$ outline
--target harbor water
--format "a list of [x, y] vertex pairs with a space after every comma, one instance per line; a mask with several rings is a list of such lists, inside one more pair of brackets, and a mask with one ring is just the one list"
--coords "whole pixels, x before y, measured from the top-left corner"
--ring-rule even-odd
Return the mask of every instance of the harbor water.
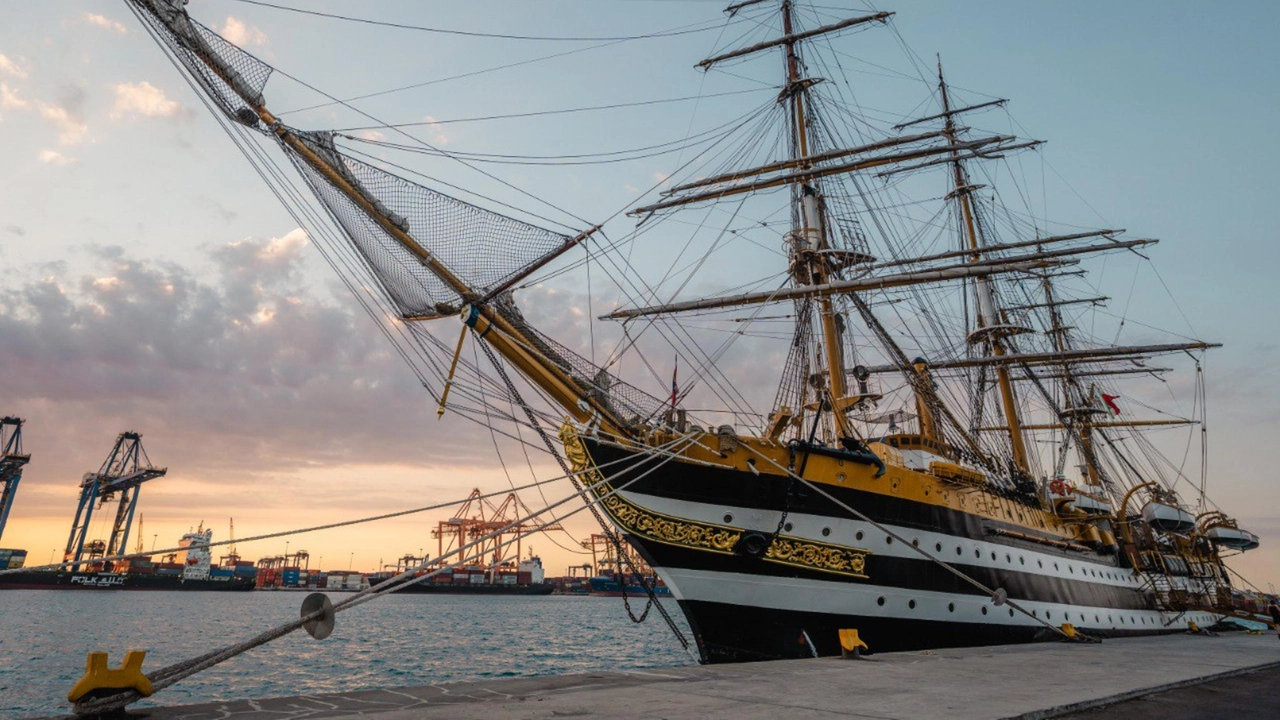
[[[643, 624], [631, 623], [621, 599], [585, 596], [491, 597], [391, 595], [338, 614], [335, 632], [324, 641], [315, 641], [301, 630], [183, 681], [157, 695], [154, 704], [179, 704], [254, 697], [323, 693], [467, 680], [671, 666], [694, 664], [655, 610]], [[111, 664], [119, 664], [127, 648], [147, 649], [147, 671], [250, 637], [267, 628], [297, 617], [305, 593], [260, 591], [252, 593], [7, 591], [0, 593], [0, 717], [26, 717], [68, 712], [65, 694], [83, 672], [88, 651], [109, 651]], [[687, 637], [691, 637], [674, 600], [664, 602]], [[631, 604], [638, 614], [645, 604], [634, 597]]]

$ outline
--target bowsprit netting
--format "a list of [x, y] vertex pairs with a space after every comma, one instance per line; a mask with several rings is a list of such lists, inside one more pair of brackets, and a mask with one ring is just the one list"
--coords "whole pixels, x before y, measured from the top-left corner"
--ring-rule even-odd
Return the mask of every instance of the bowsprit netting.
[[[320, 156], [388, 220], [414, 240], [467, 285], [477, 297], [483, 297], [517, 277], [544, 256], [562, 247], [571, 238], [470, 204], [392, 174], [370, 164], [346, 156], [333, 145], [331, 133], [291, 131], [308, 149]], [[406, 317], [434, 317], [456, 313], [460, 307], [460, 296], [423, 265], [417, 256], [293, 148], [282, 142], [282, 148], [386, 291], [400, 313]]]
[[[274, 68], [270, 66], [226, 40], [212, 30], [181, 13], [175, 13], [176, 21], [190, 24], [190, 36], [185, 38], [177, 36], [154, 14], [152, 5], [133, 0], [133, 4], [143, 11], [138, 14], [165, 44], [209, 96], [229, 118], [266, 134], [267, 129], [252, 108], [246, 106], [245, 97], [256, 99], [261, 104], [261, 94]], [[201, 56], [217, 58], [220, 64], [230, 71], [226, 79], [220, 76], [201, 60]]]

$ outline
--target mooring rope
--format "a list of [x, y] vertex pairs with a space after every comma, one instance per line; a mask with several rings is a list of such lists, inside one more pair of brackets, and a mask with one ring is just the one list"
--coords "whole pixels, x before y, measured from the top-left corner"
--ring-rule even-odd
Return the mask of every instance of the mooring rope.
[[[249, 639], [157, 670], [147, 675], [155, 692], [166, 688], [196, 673], [286, 635], [323, 616], [324, 610], [317, 611], [265, 631]], [[436, 562], [455, 555], [465, 558], [422, 576], [415, 574], [426, 568], [426, 561], [380, 584], [367, 588], [331, 607], [335, 614], [396, 591], [469, 561], [463, 553], [580, 496], [577, 492], [568, 496], [469, 543], [435, 558]], [[106, 696], [83, 700], [74, 705], [77, 715], [93, 715], [116, 711], [142, 699], [142, 695], [133, 689]], [[587, 500], [584, 505], [560, 516], [565, 518], [601, 503], [670, 462], [676, 454], [643, 453], [628, 470], [634, 470], [650, 459], [661, 458], [657, 464], [619, 486]], [[675, 438], [662, 449], [680, 445], [682, 449], [696, 443], [696, 435], [692, 433]], [[526, 535], [538, 532], [558, 521], [554, 520], [497, 545], [501, 547], [517, 542]]]

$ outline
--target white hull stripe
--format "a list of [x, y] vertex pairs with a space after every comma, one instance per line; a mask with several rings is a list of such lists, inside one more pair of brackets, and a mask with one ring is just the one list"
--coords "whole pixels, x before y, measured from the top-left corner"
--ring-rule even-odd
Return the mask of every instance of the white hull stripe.
[[1005, 606], [995, 607], [989, 598], [978, 596], [877, 586], [869, 584], [754, 575], [682, 568], [656, 568], [678, 599], [796, 612], [930, 621], [1024, 626], [1041, 625], [1037, 617], [1055, 626], [1070, 622], [1077, 627], [1134, 631], [1184, 628], [1186, 622], [1193, 621], [1203, 626], [1211, 625], [1222, 617], [1208, 612], [1194, 612], [1181, 615], [1151, 610], [1122, 610], [1023, 600], [1017, 601], [1020, 606], [1035, 613], [1036, 619]]

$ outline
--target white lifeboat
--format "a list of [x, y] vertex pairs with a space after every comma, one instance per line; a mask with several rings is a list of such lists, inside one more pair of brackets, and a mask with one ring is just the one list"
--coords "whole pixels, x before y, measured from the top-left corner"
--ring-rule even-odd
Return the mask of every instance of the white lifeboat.
[[1183, 534], [1193, 530], [1196, 526], [1195, 518], [1188, 512], [1177, 507], [1159, 502], [1150, 501], [1142, 509], [1143, 519], [1154, 528], [1162, 531]]
[[1094, 514], [1111, 514], [1113, 510], [1111, 504], [1104, 499], [1082, 492], [1077, 489], [1071, 497], [1073, 507], [1084, 512]]
[[1260, 546], [1260, 538], [1249, 531], [1227, 526], [1218, 526], [1210, 529], [1205, 533], [1206, 537], [1215, 544], [1243, 551], [1254, 549]]

